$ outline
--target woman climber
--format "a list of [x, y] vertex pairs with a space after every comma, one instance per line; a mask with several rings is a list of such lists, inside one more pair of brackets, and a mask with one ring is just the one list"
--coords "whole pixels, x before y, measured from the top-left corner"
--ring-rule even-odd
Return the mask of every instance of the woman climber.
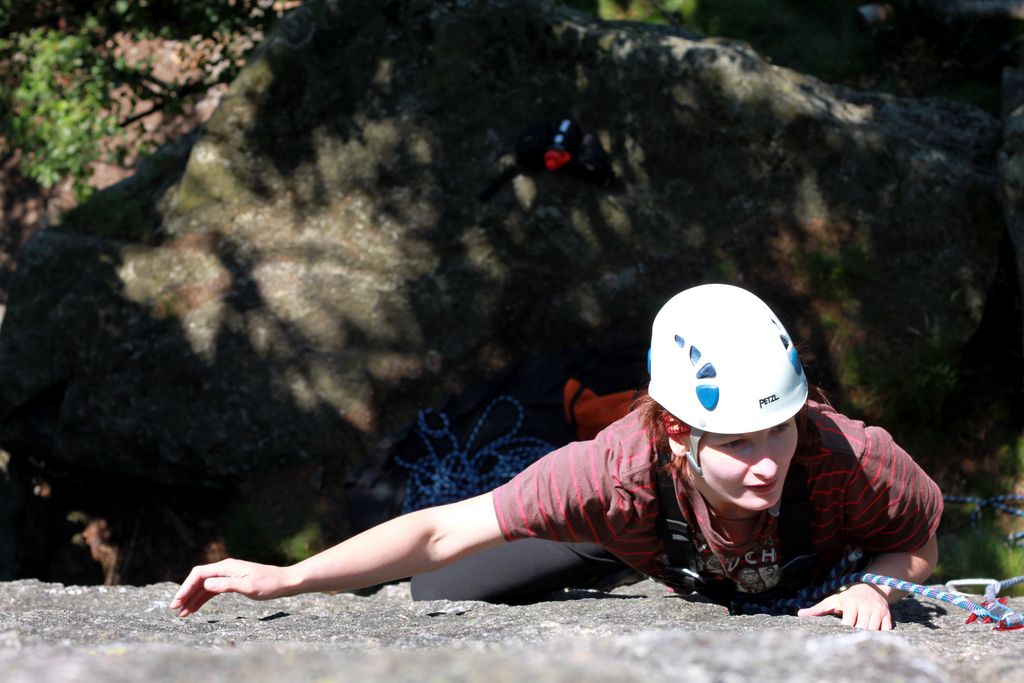
[[[629, 413], [589, 441], [572, 443], [546, 455], [496, 490], [457, 503], [416, 511], [381, 524], [297, 564], [281, 568], [232, 559], [193, 568], [169, 605], [186, 617], [219, 593], [236, 592], [259, 601], [314, 591], [357, 589], [411, 576], [414, 599], [478, 599], [512, 603], [532, 601], [562, 587], [611, 586], [630, 573], [650, 576], [685, 594], [696, 593], [740, 611], [777, 611], [786, 598], [828, 578], [828, 571], [858, 548], [864, 555], [865, 571], [918, 583], [929, 577], [937, 561], [936, 531], [943, 506], [939, 488], [884, 431], [838, 414], [820, 396], [813, 399], [792, 338], [766, 304], [746, 290], [726, 285], [701, 285], [674, 296], [655, 317], [649, 357], [650, 385]], [[840, 615], [844, 625], [873, 630], [893, 628], [889, 605], [904, 594], [886, 586], [858, 582], [796, 612], [801, 616]]]

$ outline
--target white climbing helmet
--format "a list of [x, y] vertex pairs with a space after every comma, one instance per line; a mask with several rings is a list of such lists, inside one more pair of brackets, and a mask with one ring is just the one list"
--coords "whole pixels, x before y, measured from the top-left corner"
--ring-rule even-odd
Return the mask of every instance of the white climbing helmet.
[[759, 431], [783, 422], [797, 413], [806, 402], [808, 385], [793, 341], [779, 320], [764, 302], [748, 291], [731, 285], [709, 284], [690, 288], [676, 295], [663, 306], [654, 320], [649, 358], [649, 395], [672, 414], [691, 427], [689, 459], [697, 474], [701, 473], [697, 453], [700, 437], [706, 432], [737, 434]]

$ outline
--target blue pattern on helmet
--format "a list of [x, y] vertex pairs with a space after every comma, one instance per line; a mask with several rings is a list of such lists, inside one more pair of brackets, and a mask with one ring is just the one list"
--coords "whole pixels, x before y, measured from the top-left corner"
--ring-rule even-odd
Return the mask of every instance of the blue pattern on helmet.
[[698, 385], [696, 388], [697, 397], [703, 407], [708, 411], [712, 411], [717, 407], [720, 393], [718, 387], [710, 385]]
[[786, 336], [782, 335], [780, 335], [780, 339], [785, 349], [789, 349], [790, 347], [790, 341]]
[[696, 365], [700, 358], [701, 354], [699, 350], [695, 347], [691, 346], [690, 349], [690, 360], [693, 365]]
[[650, 347], [647, 352], [647, 371], [650, 376], [651, 373], [651, 360], [652, 350]]
[[675, 334], [674, 339], [676, 343], [680, 348], [684, 348], [685, 346], [685, 340], [680, 336]]
[[697, 372], [696, 377], [697, 379], [714, 378], [718, 376], [714, 367], [711, 363], [707, 363]]
[[795, 347], [790, 348], [789, 359], [794, 368], [798, 377], [802, 375], [802, 366], [799, 359], [797, 351]]

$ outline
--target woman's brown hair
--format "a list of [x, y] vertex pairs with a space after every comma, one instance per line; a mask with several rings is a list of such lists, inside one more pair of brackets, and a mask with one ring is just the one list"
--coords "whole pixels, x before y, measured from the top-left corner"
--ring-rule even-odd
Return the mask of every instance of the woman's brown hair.
[[[642, 423], [649, 438], [659, 452], [669, 449], [669, 432], [673, 424], [686, 424], [665, 409], [645, 391], [640, 391], [630, 410], [639, 412]], [[798, 430], [798, 441], [793, 461], [803, 463], [820, 449], [820, 435], [807, 416], [807, 404], [796, 415], [796, 422]], [[672, 458], [666, 466], [666, 470], [675, 476], [683, 476], [686, 466], [686, 458]], [[818, 387], [812, 384], [808, 388], [809, 399], [828, 405], [828, 399], [825, 393]]]

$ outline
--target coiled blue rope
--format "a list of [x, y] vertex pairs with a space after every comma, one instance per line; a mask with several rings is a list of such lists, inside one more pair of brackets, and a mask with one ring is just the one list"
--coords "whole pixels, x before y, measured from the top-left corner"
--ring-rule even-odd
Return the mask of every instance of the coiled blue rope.
[[[425, 447], [427, 454], [412, 463], [396, 456], [396, 463], [409, 471], [404, 508], [406, 512], [457, 501], [492, 489], [509, 480], [538, 458], [555, 449], [553, 445], [539, 438], [517, 435], [523, 424], [525, 412], [521, 403], [512, 396], [502, 395], [492, 400], [482, 412], [464, 445], [460, 445], [458, 436], [452, 432], [449, 418], [445, 413], [428, 408], [419, 412], [415, 432]], [[512, 424], [511, 428], [491, 442], [474, 449], [478, 436], [492, 414], [501, 405], [512, 406], [515, 420], [504, 419]], [[447, 443], [447, 450], [440, 453], [434, 442]], [[440, 422], [439, 426], [431, 426], [431, 422]]]

